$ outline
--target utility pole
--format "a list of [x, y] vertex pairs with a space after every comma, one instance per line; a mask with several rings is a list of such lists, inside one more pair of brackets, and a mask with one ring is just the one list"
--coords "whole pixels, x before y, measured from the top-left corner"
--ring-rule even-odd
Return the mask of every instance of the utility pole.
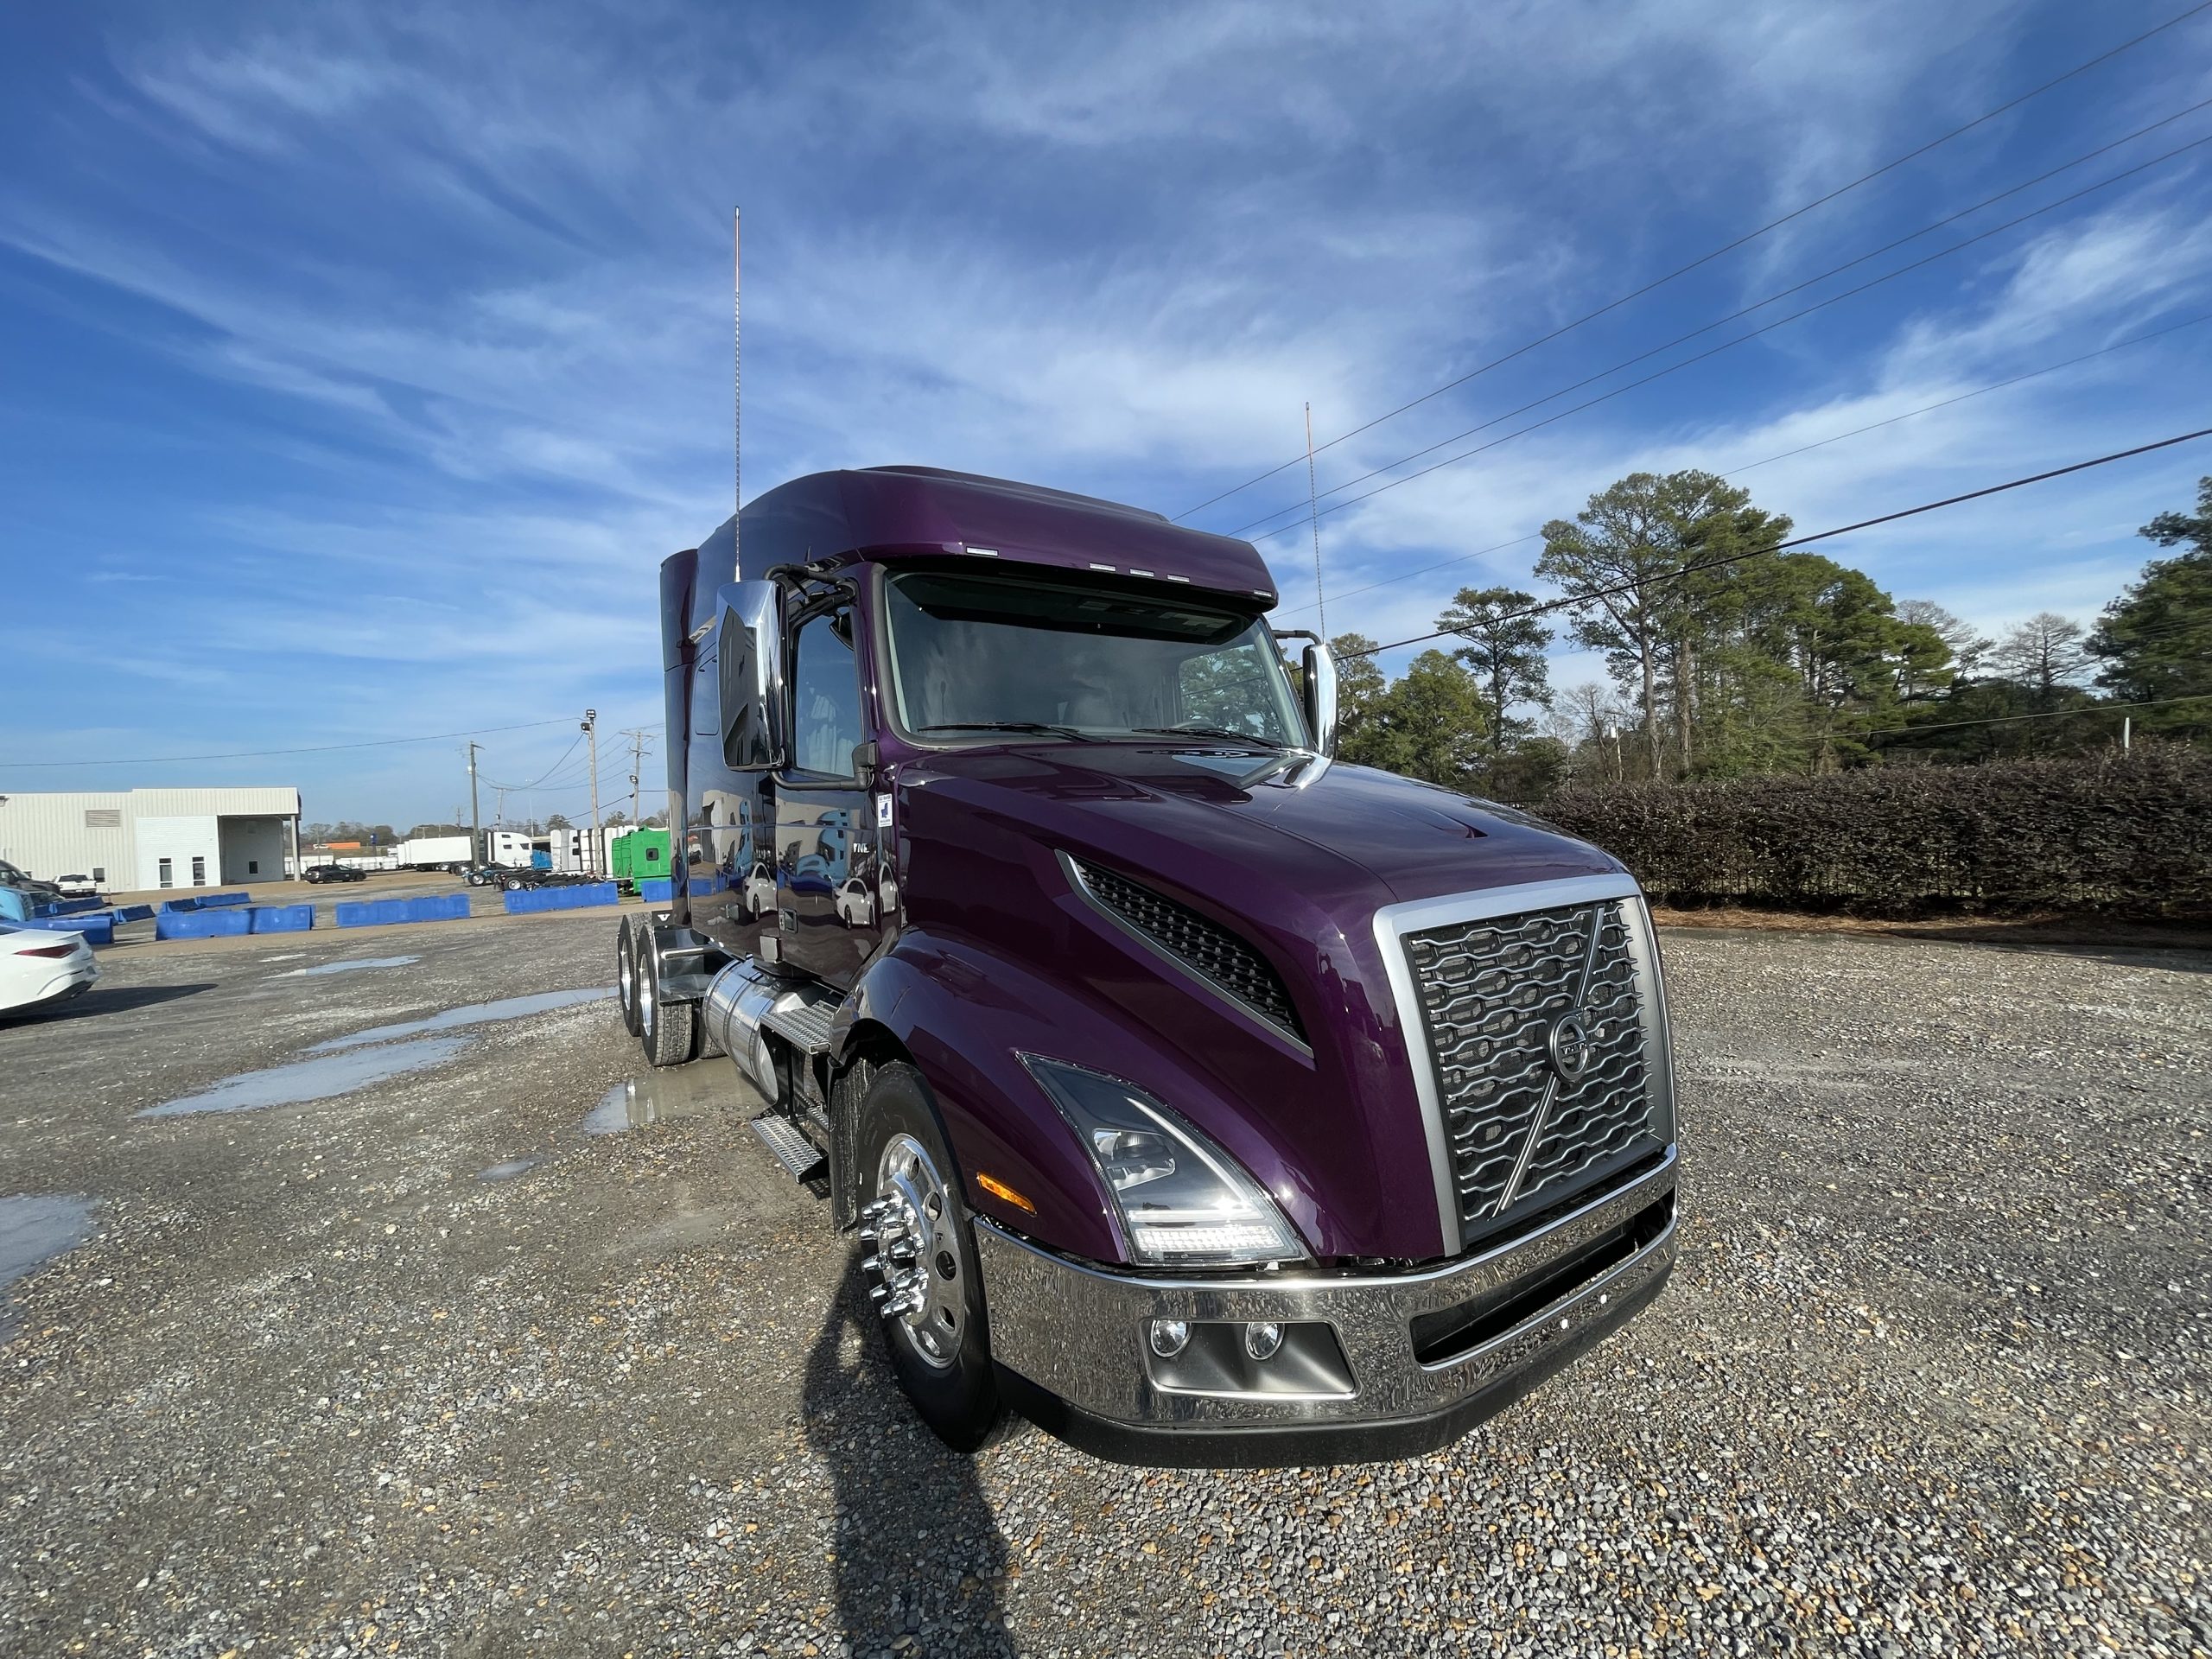
[[591, 780], [592, 841], [588, 866], [591, 874], [603, 876], [606, 873], [604, 854], [606, 850], [601, 823], [601, 812], [597, 781], [595, 724], [596, 709], [588, 709], [581, 726], [588, 741], [588, 757]]
[[467, 745], [470, 786], [471, 836], [471, 858], [472, 863], [480, 857], [481, 838], [478, 784], [477, 752], [480, 746], [472, 739]]
[[[625, 728], [620, 734], [631, 739], [633, 753], [632, 764], [629, 777], [632, 799], [631, 820], [633, 824], [639, 822], [639, 785], [643, 756], [650, 740], [649, 733], [641, 728]], [[672, 834], [676, 826], [671, 826]]]

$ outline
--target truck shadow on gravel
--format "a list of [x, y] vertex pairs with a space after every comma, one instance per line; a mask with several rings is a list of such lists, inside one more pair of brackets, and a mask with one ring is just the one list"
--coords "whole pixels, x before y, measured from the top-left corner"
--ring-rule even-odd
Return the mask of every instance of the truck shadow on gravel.
[[973, 1459], [951, 1452], [917, 1419], [899, 1392], [882, 1351], [877, 1316], [860, 1306], [850, 1269], [841, 1278], [807, 1363], [804, 1386], [805, 1434], [834, 1484], [836, 1595], [839, 1616], [855, 1659], [946, 1654], [1007, 1656], [1018, 1652], [1005, 1630], [1000, 1592], [1009, 1553], [978, 1482]]

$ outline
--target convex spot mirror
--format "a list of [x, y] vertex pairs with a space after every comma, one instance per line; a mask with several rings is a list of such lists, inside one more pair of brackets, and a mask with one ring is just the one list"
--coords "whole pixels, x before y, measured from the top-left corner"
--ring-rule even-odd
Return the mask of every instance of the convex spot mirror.
[[773, 582], [754, 580], [727, 585], [719, 591], [721, 606], [718, 628], [721, 671], [720, 698], [724, 760], [734, 770], [772, 769], [781, 764], [784, 734], [781, 729], [783, 668], [780, 591]]

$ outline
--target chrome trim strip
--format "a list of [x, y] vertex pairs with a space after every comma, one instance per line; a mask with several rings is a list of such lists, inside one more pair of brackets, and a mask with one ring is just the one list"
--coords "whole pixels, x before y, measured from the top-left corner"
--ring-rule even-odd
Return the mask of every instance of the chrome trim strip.
[[[1073, 891], [1096, 912], [1162, 962], [1208, 988], [1269, 1033], [1310, 1058], [1313, 1052], [1311, 1045], [1224, 986], [1166, 948], [1104, 902], [1091, 887], [1073, 855], [1056, 849], [1055, 855]], [[1222, 931], [1235, 937], [1256, 956], [1262, 953], [1232, 930], [1223, 926]], [[1135, 885], [1143, 885], [1132, 877], [1124, 877]]]
[[[1676, 1166], [1672, 1147], [1659, 1167], [1526, 1236], [1460, 1261], [1400, 1274], [1247, 1272], [1227, 1279], [1158, 1278], [1115, 1272], [1058, 1255], [981, 1217], [973, 1218], [997, 1358], [1029, 1381], [1093, 1414], [1120, 1423], [1185, 1426], [1381, 1421], [1434, 1412], [1531, 1362], [1568, 1326], [1671, 1267], [1676, 1246], [1675, 1219], [1633, 1255], [1567, 1290], [1543, 1310], [1465, 1353], [1425, 1366], [1414, 1355], [1410, 1322], [1420, 1314], [1457, 1306], [1539, 1274], [1675, 1191]], [[1356, 1394], [1332, 1401], [1277, 1395], [1171, 1392], [1153, 1383], [1142, 1346], [1147, 1323], [1154, 1317], [1219, 1322], [1268, 1320], [1331, 1324], [1353, 1374]]]
[[1432, 927], [1642, 894], [1632, 877], [1624, 873], [1516, 885], [1383, 906], [1373, 917], [1376, 939], [1392, 990], [1427, 1141], [1445, 1255], [1455, 1254], [1464, 1243], [1442, 1106], [1436, 1086], [1433, 1059], [1402, 936]]

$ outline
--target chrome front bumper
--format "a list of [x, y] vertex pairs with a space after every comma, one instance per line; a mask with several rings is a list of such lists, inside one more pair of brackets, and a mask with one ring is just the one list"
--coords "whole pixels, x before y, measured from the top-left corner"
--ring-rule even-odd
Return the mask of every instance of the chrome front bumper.
[[[1169, 1465], [1338, 1462], [1412, 1455], [1452, 1441], [1592, 1346], [1656, 1296], [1675, 1262], [1677, 1157], [1671, 1146], [1655, 1168], [1511, 1241], [1435, 1268], [1394, 1274], [1257, 1274], [1234, 1279], [1159, 1279], [1103, 1270], [1052, 1254], [980, 1217], [975, 1224], [994, 1349], [1007, 1390], [1024, 1412], [1084, 1448], [1128, 1461]], [[1257, 1321], [1281, 1325], [1287, 1335], [1278, 1363], [1208, 1368], [1154, 1353], [1148, 1340], [1154, 1320], [1185, 1321], [1194, 1346]]]

